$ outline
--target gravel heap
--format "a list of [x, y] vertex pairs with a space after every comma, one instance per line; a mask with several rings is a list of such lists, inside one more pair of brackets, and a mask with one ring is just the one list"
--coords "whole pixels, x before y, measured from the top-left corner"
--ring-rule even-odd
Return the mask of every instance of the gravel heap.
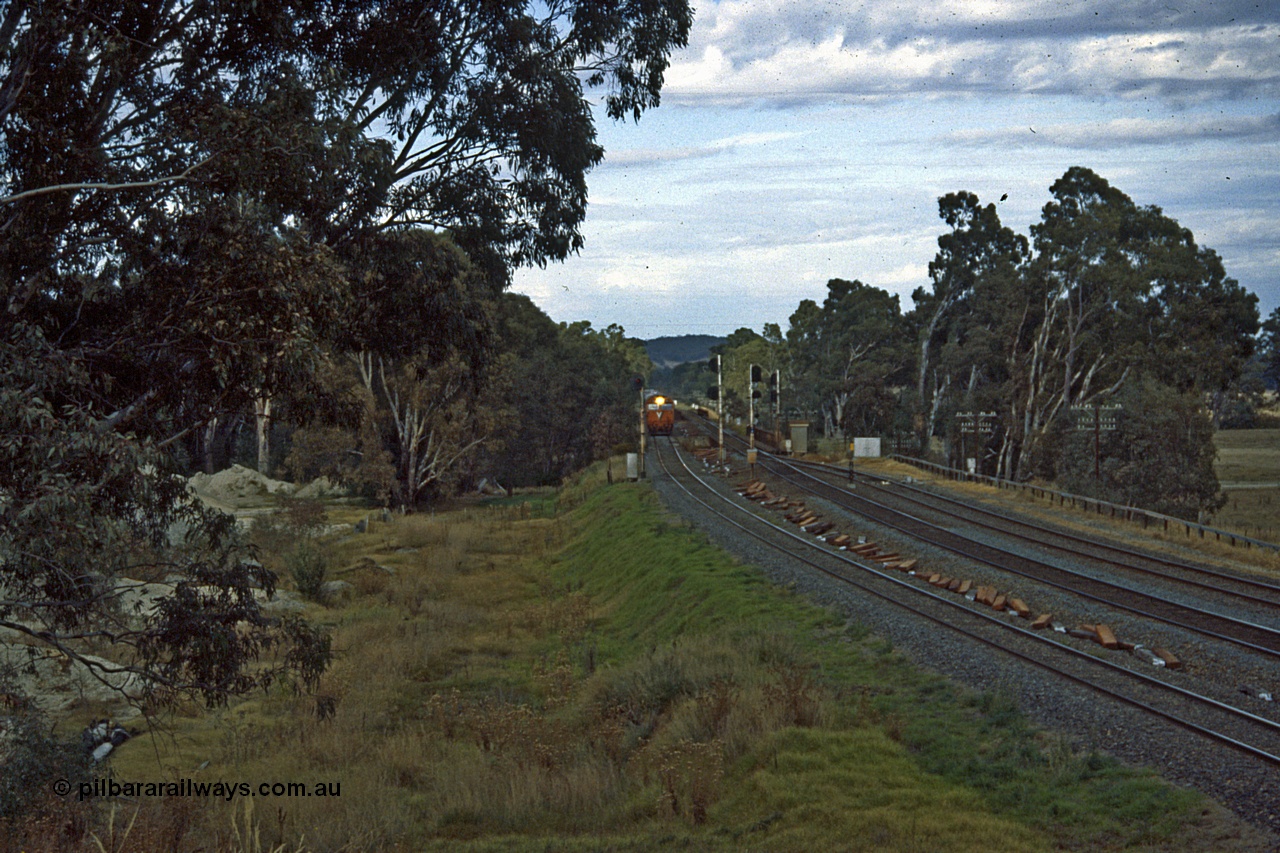
[[292, 483], [271, 478], [255, 470], [236, 464], [215, 474], [197, 473], [188, 479], [188, 490], [203, 502], [215, 508], [230, 511], [272, 505], [277, 496], [289, 496], [306, 499], [315, 499], [343, 495], [345, 491], [325, 478], [319, 478], [301, 486]]

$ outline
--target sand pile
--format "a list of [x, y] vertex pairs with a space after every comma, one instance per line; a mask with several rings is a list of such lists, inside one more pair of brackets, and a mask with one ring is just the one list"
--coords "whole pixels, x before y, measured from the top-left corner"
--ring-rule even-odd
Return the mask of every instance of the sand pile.
[[254, 470], [238, 464], [212, 475], [201, 473], [193, 475], [189, 480], [188, 489], [198, 497], [222, 508], [238, 509], [273, 504], [276, 496], [290, 496], [297, 490], [294, 484], [272, 479]]
[[346, 491], [325, 478], [319, 478], [300, 487], [295, 484], [270, 478], [252, 469], [237, 464], [213, 475], [198, 473], [189, 478], [187, 490], [207, 504], [216, 508], [230, 511], [274, 506], [278, 496], [289, 496], [307, 499], [314, 499], [343, 496]]

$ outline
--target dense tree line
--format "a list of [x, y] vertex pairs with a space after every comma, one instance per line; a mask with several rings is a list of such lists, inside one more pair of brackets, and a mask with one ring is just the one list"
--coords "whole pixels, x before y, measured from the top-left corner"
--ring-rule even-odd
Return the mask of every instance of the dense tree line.
[[558, 484], [562, 478], [624, 445], [634, 450], [638, 433], [637, 398], [630, 379], [650, 376], [654, 368], [641, 341], [626, 337], [622, 328], [615, 325], [597, 331], [585, 322], [555, 324], [526, 297], [508, 294], [503, 299], [500, 314], [507, 348], [503, 381], [496, 388], [489, 404], [508, 413], [493, 442], [483, 449], [476, 470], [508, 486]]
[[281, 432], [290, 448], [282, 469], [297, 482], [323, 475], [372, 498], [404, 508], [487, 481], [505, 488], [557, 484], [565, 477], [624, 444], [634, 447], [638, 426], [631, 376], [649, 377], [653, 368], [641, 342], [627, 337], [619, 326], [596, 330], [586, 322], [556, 324], [526, 296], [507, 293], [489, 300], [484, 309], [492, 328], [489, 358], [482, 381], [475, 375], [474, 364], [461, 357], [429, 364], [403, 363], [398, 373], [388, 374], [385, 364], [364, 353], [331, 373], [328, 381], [333, 391], [363, 400], [358, 418], [345, 424], [318, 424]]
[[[827, 436], [878, 435], [890, 437], [894, 446], [918, 454], [937, 455], [960, 467], [969, 456], [980, 471], [1007, 478], [1056, 480], [1073, 489], [1190, 517], [1221, 505], [1213, 469], [1212, 427], [1242, 399], [1242, 378], [1276, 376], [1278, 312], [1260, 327], [1256, 297], [1227, 276], [1219, 256], [1156, 206], [1140, 206], [1091, 170], [1075, 167], [1057, 180], [1029, 239], [1002, 225], [995, 206], [966, 191], [939, 198], [939, 215], [948, 227], [929, 266], [929, 285], [915, 290], [912, 309], [903, 314], [895, 296], [857, 281], [830, 280], [823, 304], [805, 299], [791, 316], [785, 335], [768, 326], [763, 336], [728, 347], [736, 353], [766, 347], [749, 355], [757, 363], [775, 363], [783, 368], [785, 409], [815, 421]], [[1116, 428], [1095, 455], [1094, 407], [1116, 407]], [[962, 434], [958, 414], [983, 412], [989, 431]]]
[[[581, 247], [587, 172], [601, 160], [587, 91], [599, 93], [611, 119], [636, 118], [657, 103], [670, 52], [686, 42], [692, 13], [686, 0], [527, 2], [523, 0], [262, 0], [12, 0], [0, 11], [0, 627], [108, 676], [134, 672], [154, 701], [191, 696], [213, 703], [283, 678], [313, 683], [330, 655], [325, 637], [299, 620], [278, 624], [262, 615], [255, 592], [273, 588], [274, 577], [254, 562], [228, 520], [189, 501], [180, 477], [226, 446], [228, 425], [251, 423], [258, 457], [267, 467], [291, 448], [269, 447], [283, 426], [338, 429], [312, 442], [370, 457], [362, 476], [412, 505], [497, 422], [491, 410], [474, 406], [491, 377], [504, 375], [501, 295], [515, 266], [559, 261]], [[169, 589], [145, 623], [120, 608], [131, 580], [159, 581]], [[539, 469], [548, 477], [584, 451], [561, 445]]]

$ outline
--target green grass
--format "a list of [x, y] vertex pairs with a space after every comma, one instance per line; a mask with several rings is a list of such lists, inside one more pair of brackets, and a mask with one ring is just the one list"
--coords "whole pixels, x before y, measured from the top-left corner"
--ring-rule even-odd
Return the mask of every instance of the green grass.
[[[394, 568], [395, 575], [373, 573], [342, 606], [310, 605], [310, 617], [331, 627], [340, 656], [319, 690], [336, 702], [333, 717], [317, 723], [314, 700], [279, 688], [215, 714], [189, 709], [173, 718], [168, 736], [138, 740], [112, 760], [118, 774], [134, 780], [188, 774], [206, 760], [205, 779], [340, 781], [342, 799], [260, 802], [255, 825], [267, 850], [278, 844], [320, 850], [742, 850], [1226, 850], [1215, 811], [1203, 798], [1096, 755], [1076, 755], [1058, 738], [1033, 729], [1007, 696], [964, 692], [911, 665], [867, 629], [776, 586], [711, 545], [705, 535], [664, 511], [647, 483], [604, 486], [603, 471], [594, 471], [527, 514], [518, 502], [401, 519], [330, 544], [334, 566], [354, 565], [362, 556]], [[233, 820], [247, 820], [235, 804], [201, 803], [188, 843], [222, 850]], [[139, 825], [159, 826], [162, 809]]]
[[766, 580], [757, 570], [738, 564], [708, 542], [705, 536], [659, 510], [648, 488], [628, 486], [601, 492], [576, 512], [575, 525], [582, 532], [551, 567], [552, 577], [566, 584], [582, 588], [603, 608], [607, 623], [600, 628], [612, 654], [621, 656], [684, 637], [731, 632], [767, 632], [781, 625], [815, 627], [832, 621], [827, 613], [801, 604]]
[[835, 731], [791, 729], [769, 738], [737, 772], [741, 782], [723, 800], [716, 814], [727, 826], [737, 827], [734, 840], [756, 843], [765, 849], [812, 850], [816, 849], [934, 851], [1027, 851], [1051, 848], [1045, 835], [1028, 825], [995, 815], [977, 792], [925, 772], [907, 751], [876, 728]]
[[[1007, 697], [965, 694], [907, 663], [884, 642], [768, 582], [755, 569], [737, 564], [707, 543], [704, 536], [661, 513], [648, 490], [613, 490], [584, 505], [581, 516], [588, 532], [566, 550], [552, 572], [607, 604], [609, 617], [601, 632], [619, 656], [704, 634], [773, 638], [772, 649], [791, 666], [813, 665], [826, 689], [837, 699], [832, 722], [835, 728], [860, 732], [868, 727], [889, 735], [899, 753], [895, 760], [910, 755], [920, 771], [933, 776], [922, 789], [955, 788], [976, 795], [993, 821], [1013, 821], [1028, 831], [1080, 850], [1116, 842], [1177, 844], [1201, 817], [1202, 797], [1161, 784], [1153, 775], [1095, 755], [1075, 756], [1056, 738], [1036, 732]], [[898, 826], [886, 836], [897, 840], [914, 838], [908, 826]], [[865, 771], [868, 785], [891, 768]], [[637, 559], [637, 554], [662, 553], [663, 559]], [[926, 844], [883, 849], [932, 849]], [[1115, 803], [1124, 802], [1125, 813], [1116, 815]]]
[[558, 495], [554, 489], [537, 489], [535, 490], [523, 490], [519, 493], [508, 497], [489, 497], [482, 500], [480, 506], [506, 509], [512, 518], [529, 517], [551, 518], [556, 515]]

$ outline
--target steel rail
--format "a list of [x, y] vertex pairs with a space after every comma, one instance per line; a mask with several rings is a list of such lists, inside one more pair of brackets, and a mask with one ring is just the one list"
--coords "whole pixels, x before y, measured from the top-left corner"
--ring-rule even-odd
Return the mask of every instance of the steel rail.
[[1132, 563], [1112, 560], [1033, 536], [1014, 534], [996, 524], [977, 520], [974, 516], [984, 516], [1008, 525], [1023, 527], [1044, 535], [1080, 544], [1096, 551], [1109, 552], [1195, 574], [1280, 594], [1280, 585], [1181, 561], [1035, 523], [1028, 519], [967, 503], [957, 499], [896, 480], [892, 481], [899, 491], [890, 491], [879, 485], [885, 478], [824, 463], [793, 460], [790, 464], [800, 468], [815, 469], [832, 476], [846, 476], [851, 473], [873, 490], [882, 491], [935, 512], [953, 517], [971, 524], [1000, 532], [1050, 548], [1140, 573], [1147, 574], [1271, 607], [1280, 606], [1280, 601], [1225, 589], [1207, 582], [1178, 576]]
[[[999, 651], [1209, 739], [1219, 742], [1274, 765], [1280, 766], [1280, 756], [1097, 683], [1065, 671], [1052, 664], [1003, 645], [963, 627], [956, 625], [780, 546], [704, 501], [672, 474], [655, 441], [654, 452], [663, 471], [679, 489], [712, 514], [760, 542], [837, 580]], [[805, 544], [829, 558], [852, 566], [875, 577], [949, 607], [954, 610], [1016, 634], [1057, 652], [1178, 696], [1270, 731], [1280, 733], [1280, 724], [1190, 690], [1143, 674], [1050, 640], [993, 616], [962, 606], [949, 598], [923, 589], [836, 552], [830, 551], [810, 540], [764, 519], [720, 494], [689, 468], [679, 452], [675, 451], [676, 457], [689, 476], [711, 494], [772, 532]]]
[[[1196, 608], [1155, 595], [1030, 558], [968, 537], [869, 498], [828, 483], [770, 454], [763, 454], [761, 464], [777, 476], [816, 495], [813, 486], [805, 486], [786, 474], [767, 467], [769, 461], [838, 494], [837, 504], [856, 512], [846, 501], [853, 500], [880, 510], [880, 514], [861, 512], [877, 523], [915, 539], [1000, 570], [1021, 576], [1060, 589], [1077, 596], [1248, 649], [1272, 657], [1280, 657], [1280, 631], [1257, 623]], [[1151, 611], [1135, 604], [1118, 601], [1100, 594], [1085, 591], [1062, 580], [1052, 580], [1043, 573], [1067, 576], [1081, 586], [1091, 586], [1114, 590], [1116, 594], [1148, 601], [1182, 614], [1178, 617]], [[1252, 634], [1271, 642], [1268, 646], [1224, 631], [1231, 628]], [[987, 552], [987, 556], [945, 541], [946, 536]], [[917, 527], [915, 531], [885, 518], [884, 514], [909, 521]], [[1189, 623], [1187, 619], [1218, 623], [1220, 630]], [[997, 562], [989, 557], [993, 553], [1012, 560], [1015, 566]], [[1042, 573], [1017, 568], [1016, 564], [1038, 568]], [[936, 531], [933, 539], [920, 529]]]

